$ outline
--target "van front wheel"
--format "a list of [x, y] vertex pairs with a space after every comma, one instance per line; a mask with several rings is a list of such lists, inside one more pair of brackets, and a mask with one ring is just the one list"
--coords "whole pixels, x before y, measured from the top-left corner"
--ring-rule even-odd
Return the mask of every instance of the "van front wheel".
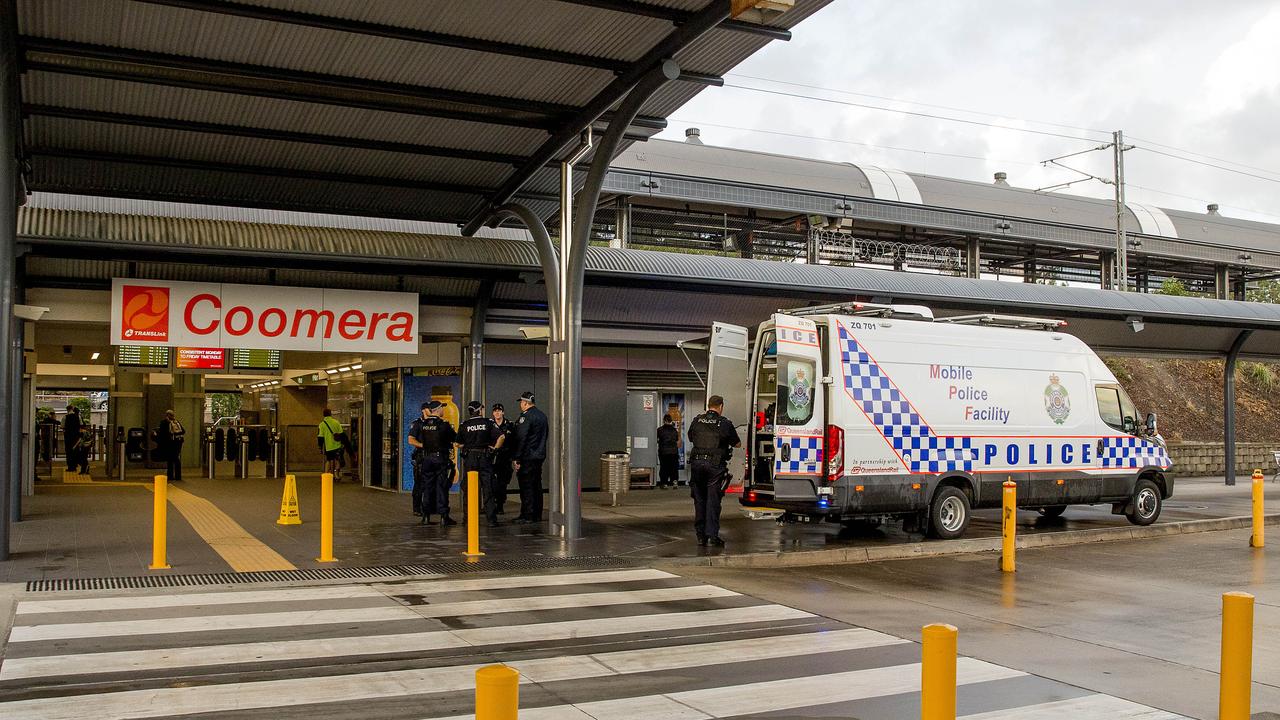
[[1162, 507], [1162, 497], [1159, 489], [1151, 480], [1143, 479], [1136, 482], [1126, 515], [1127, 519], [1134, 525], [1146, 526], [1155, 522], [1161, 513]]
[[966, 494], [958, 488], [951, 486], [942, 486], [936, 493], [930, 506], [929, 519], [929, 536], [940, 539], [951, 539], [960, 537], [966, 530], [970, 520], [970, 503]]

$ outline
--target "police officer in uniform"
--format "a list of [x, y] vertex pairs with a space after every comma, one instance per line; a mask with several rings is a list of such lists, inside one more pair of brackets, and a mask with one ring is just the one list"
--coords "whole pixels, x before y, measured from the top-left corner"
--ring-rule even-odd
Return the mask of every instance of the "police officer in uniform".
[[503, 435], [503, 443], [497, 448], [494, 458], [494, 486], [496, 493], [497, 514], [502, 516], [508, 496], [508, 489], [513, 473], [512, 463], [515, 444], [515, 424], [505, 417], [505, 407], [500, 403], [494, 403], [492, 407], [492, 420]]
[[535, 397], [532, 392], [524, 392], [519, 400], [522, 412], [516, 424], [517, 449], [513, 458], [521, 497], [521, 512], [514, 524], [540, 523], [542, 518], [542, 469], [546, 454], [548, 427], [547, 416], [535, 406]]
[[[411, 494], [413, 511], [414, 515], [421, 517], [424, 513], [424, 493], [426, 486], [426, 477], [422, 467], [423, 453], [419, 436], [424, 422], [429, 416], [428, 408], [430, 403], [423, 402], [421, 406], [421, 416], [412, 421], [408, 436], [409, 445], [413, 448], [411, 452], [411, 462], [414, 482]], [[434, 512], [434, 497], [430, 501]]]
[[660, 466], [657, 487], [662, 488], [673, 488], [677, 485], [679, 470], [679, 450], [680, 434], [670, 414], [664, 414], [663, 419], [663, 425], [658, 428], [656, 433], [658, 457]]
[[740, 446], [741, 440], [732, 422], [722, 416], [724, 398], [713, 394], [707, 401], [707, 411], [691, 420], [688, 438], [693, 446], [690, 455], [690, 485], [695, 507], [695, 531], [699, 545], [722, 547], [726, 544], [719, 536], [719, 525], [722, 497], [729, 480], [727, 466], [731, 448]]
[[467, 407], [469, 418], [461, 424], [456, 443], [461, 451], [463, 466], [460, 474], [463, 503], [463, 519], [466, 520], [469, 507], [467, 497], [469, 479], [468, 473], [477, 471], [483, 511], [490, 527], [500, 526], [497, 516], [497, 489], [493, 483], [494, 474], [492, 461], [493, 455], [504, 443], [505, 437], [493, 420], [483, 416], [484, 404], [478, 401], [471, 401]]
[[[437, 513], [441, 514], [441, 525], [447, 527], [457, 524], [449, 515], [449, 492], [451, 481], [451, 462], [450, 457], [456, 437], [454, 429], [442, 416], [445, 405], [437, 400], [423, 404], [424, 416], [420, 422], [415, 422], [416, 431], [411, 433], [409, 443], [416, 448], [415, 454], [420, 453], [420, 476], [423, 481], [420, 502], [423, 524], [429, 523], [432, 514]], [[415, 479], [415, 494], [418, 485]]]

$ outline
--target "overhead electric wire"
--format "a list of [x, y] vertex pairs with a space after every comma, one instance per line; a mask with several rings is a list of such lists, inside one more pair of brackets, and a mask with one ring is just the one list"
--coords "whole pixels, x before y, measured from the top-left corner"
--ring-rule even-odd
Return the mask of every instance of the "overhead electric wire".
[[[1126, 187], [1167, 196], [1180, 198], [1186, 200], [1191, 200], [1202, 203], [1209, 204], [1211, 201], [1207, 199], [1147, 187], [1126, 181]], [[1280, 219], [1280, 213], [1269, 212], [1245, 207], [1226, 204], [1220, 204], [1220, 208], [1236, 210], [1274, 218]]]
[[1094, 139], [1067, 134], [1029, 128], [1022, 128], [997, 124], [901, 109], [802, 94], [735, 84], [726, 82], [724, 87], [799, 99], [810, 100], [838, 105], [891, 112], [905, 115], [953, 122], [1005, 130], [1093, 143], [1098, 141]]
[[1242, 163], [1173, 146], [1134, 136], [1129, 136], [1129, 140], [1138, 143], [1142, 143], [1146, 145], [1150, 145], [1218, 162], [1241, 167], [1261, 172], [1280, 175], [1280, 171], [1272, 170]]
[[1276, 183], [1280, 183], [1280, 178], [1276, 178], [1268, 177], [1225, 166], [1170, 153], [1148, 147], [1137, 146], [1136, 149], [1143, 150], [1147, 152], [1166, 157], [1196, 164], [1220, 170], [1258, 179]]
[[998, 114], [964, 108], [906, 100], [897, 98], [822, 86], [738, 73], [726, 73], [724, 77], [739, 77], [747, 79], [818, 90], [905, 104], [977, 115], [1062, 128], [1111, 136], [1113, 132], [1053, 122]]

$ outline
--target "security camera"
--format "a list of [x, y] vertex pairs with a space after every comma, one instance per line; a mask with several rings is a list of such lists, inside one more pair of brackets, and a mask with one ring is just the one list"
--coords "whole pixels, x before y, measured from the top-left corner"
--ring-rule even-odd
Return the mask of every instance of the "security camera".
[[51, 309], [46, 307], [17, 304], [13, 305], [13, 314], [19, 319], [31, 321], [38, 321]]
[[1135, 334], [1143, 331], [1145, 326], [1142, 317], [1129, 317], [1125, 319]]
[[524, 339], [548, 339], [550, 335], [550, 330], [548, 326], [533, 326], [531, 327], [519, 327], [518, 329]]

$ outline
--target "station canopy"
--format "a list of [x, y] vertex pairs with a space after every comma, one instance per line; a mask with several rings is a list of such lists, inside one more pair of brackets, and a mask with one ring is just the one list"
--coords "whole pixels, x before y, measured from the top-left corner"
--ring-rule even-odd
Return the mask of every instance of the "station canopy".
[[747, 13], [731, 17], [731, 0], [377, 0], [16, 0], [23, 133], [20, 151], [27, 190], [479, 224], [490, 209], [514, 197], [546, 217], [557, 207], [557, 164], [589, 125], [600, 129], [637, 79], [673, 58], [683, 72], [649, 99], [628, 131], [630, 141], [643, 140], [665, 127], [667, 116], [734, 66], [826, 4], [828, 0], [784, 2], [746, 3]]

